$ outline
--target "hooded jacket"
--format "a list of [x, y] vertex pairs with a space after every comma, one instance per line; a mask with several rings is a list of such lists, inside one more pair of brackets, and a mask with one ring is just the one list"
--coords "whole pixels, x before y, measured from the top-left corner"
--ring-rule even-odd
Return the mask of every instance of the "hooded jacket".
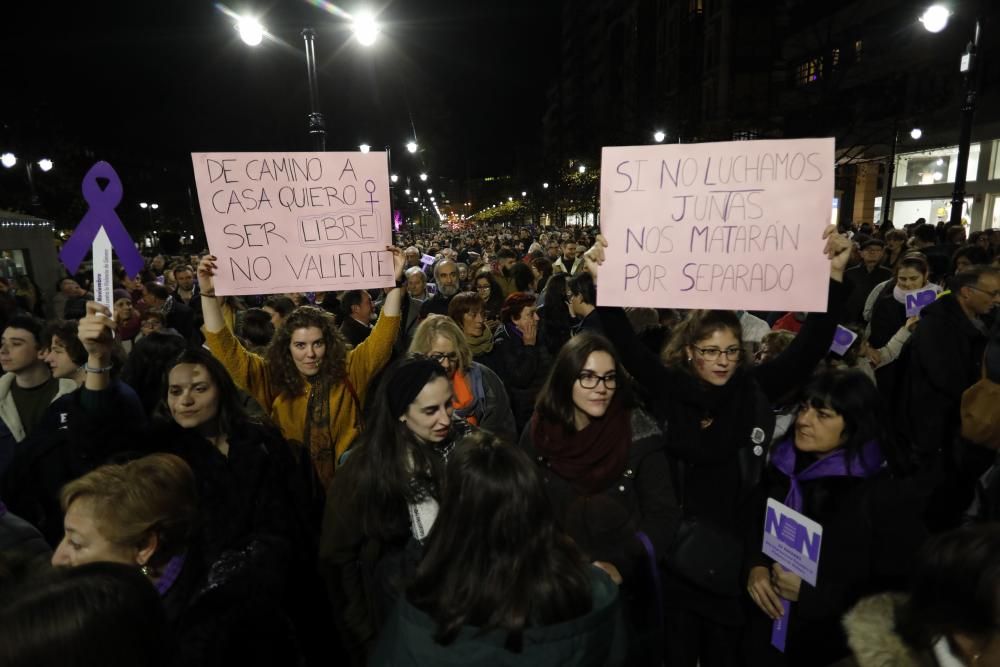
[[432, 618], [409, 603], [403, 595], [392, 613], [370, 664], [398, 667], [488, 665], [499, 667], [576, 665], [582, 667], [624, 664], [626, 646], [617, 588], [608, 577], [594, 568], [592, 576], [592, 610], [582, 617], [550, 626], [525, 629], [523, 650], [517, 654], [503, 648], [507, 635], [499, 630], [482, 634], [475, 628], [466, 626], [449, 646], [443, 646], [433, 641], [436, 625]]
[[897, 633], [895, 627], [896, 611], [907, 598], [901, 594], [880, 594], [860, 600], [844, 617], [842, 622], [853, 657], [844, 666], [869, 667], [882, 667], [889, 665], [896, 667], [958, 667], [961, 663], [950, 655], [945, 646], [935, 647], [934, 651], [920, 651], [908, 645]]
[[[17, 409], [11, 390], [16, 377], [14, 373], [6, 373], [0, 377], [0, 476], [5, 474], [15, 456], [22, 447], [21, 443], [26, 439], [26, 430]], [[51, 403], [55, 403], [61, 396], [73, 392], [77, 387], [76, 383], [68, 379], [60, 379], [58, 389]], [[41, 428], [49, 419], [49, 415], [52, 411], [50, 403], [50, 408], [43, 419], [43, 424], [37, 425]]]

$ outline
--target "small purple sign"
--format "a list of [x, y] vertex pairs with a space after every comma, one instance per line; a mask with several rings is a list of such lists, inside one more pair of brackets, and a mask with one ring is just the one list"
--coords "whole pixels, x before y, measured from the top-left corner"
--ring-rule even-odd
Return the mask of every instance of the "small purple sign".
[[421, 263], [426, 269], [426, 267], [434, 264], [436, 260], [433, 256], [427, 254], [423, 254], [421, 258]]
[[917, 316], [923, 308], [936, 300], [937, 292], [932, 288], [930, 288], [904, 294], [905, 298], [906, 314], [907, 318]]
[[857, 338], [857, 334], [841, 325], [838, 325], [833, 337], [833, 341], [829, 349], [842, 357], [851, 347]]
[[[822, 541], [822, 526], [809, 518], [773, 499], [768, 498], [765, 518], [762, 551], [785, 569], [800, 577], [806, 583], [815, 586], [816, 582]], [[772, 626], [772, 645], [784, 652], [791, 607], [789, 600], [782, 600], [784, 614]]]

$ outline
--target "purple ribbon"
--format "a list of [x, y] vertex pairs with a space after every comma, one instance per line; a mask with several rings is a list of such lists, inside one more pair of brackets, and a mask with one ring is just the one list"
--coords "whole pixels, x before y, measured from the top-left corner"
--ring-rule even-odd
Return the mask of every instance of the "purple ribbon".
[[801, 513], [803, 501], [799, 483], [817, 479], [831, 477], [853, 477], [866, 478], [875, 474], [880, 470], [883, 459], [881, 449], [875, 440], [867, 442], [857, 454], [849, 461], [846, 453], [843, 449], [839, 449], [825, 457], [818, 460], [797, 474], [795, 473], [796, 453], [792, 440], [788, 439], [776, 446], [771, 457], [772, 465], [790, 478], [790, 488], [783, 504]]
[[[88, 210], [74, 232], [64, 245], [59, 258], [71, 274], [76, 272], [89, 251], [95, 238], [103, 227], [128, 276], [133, 277], [139, 274], [144, 265], [144, 261], [118, 216], [115, 209], [122, 199], [123, 189], [119, 176], [109, 163], [101, 161], [94, 164], [84, 177], [82, 184], [83, 195], [89, 206]], [[108, 180], [108, 186], [102, 189], [98, 181], [100, 177]]]

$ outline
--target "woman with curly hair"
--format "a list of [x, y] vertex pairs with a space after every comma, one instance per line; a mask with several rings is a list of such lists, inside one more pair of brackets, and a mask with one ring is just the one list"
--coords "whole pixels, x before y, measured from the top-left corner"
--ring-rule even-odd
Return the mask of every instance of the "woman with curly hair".
[[[238, 386], [254, 397], [278, 426], [286, 439], [307, 447], [324, 487], [332, 480], [337, 459], [361, 430], [362, 406], [370, 380], [388, 363], [399, 327], [402, 290], [395, 288], [387, 296], [378, 322], [365, 342], [348, 352], [344, 336], [338, 331], [330, 314], [314, 306], [299, 306], [283, 321], [263, 356], [249, 352], [226, 326], [216, 297], [213, 277], [217, 268], [216, 257], [207, 254], [198, 265], [207, 346], [226, 368]], [[391, 247], [396, 281], [400, 282], [404, 261], [402, 251]]]

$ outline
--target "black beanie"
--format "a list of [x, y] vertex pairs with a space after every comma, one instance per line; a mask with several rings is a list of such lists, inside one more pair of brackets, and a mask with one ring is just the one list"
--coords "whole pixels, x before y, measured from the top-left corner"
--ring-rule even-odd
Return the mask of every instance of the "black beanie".
[[385, 378], [388, 405], [393, 418], [398, 418], [405, 412], [431, 378], [437, 376], [446, 377], [443, 367], [436, 361], [423, 357], [416, 357], [403, 360]]

